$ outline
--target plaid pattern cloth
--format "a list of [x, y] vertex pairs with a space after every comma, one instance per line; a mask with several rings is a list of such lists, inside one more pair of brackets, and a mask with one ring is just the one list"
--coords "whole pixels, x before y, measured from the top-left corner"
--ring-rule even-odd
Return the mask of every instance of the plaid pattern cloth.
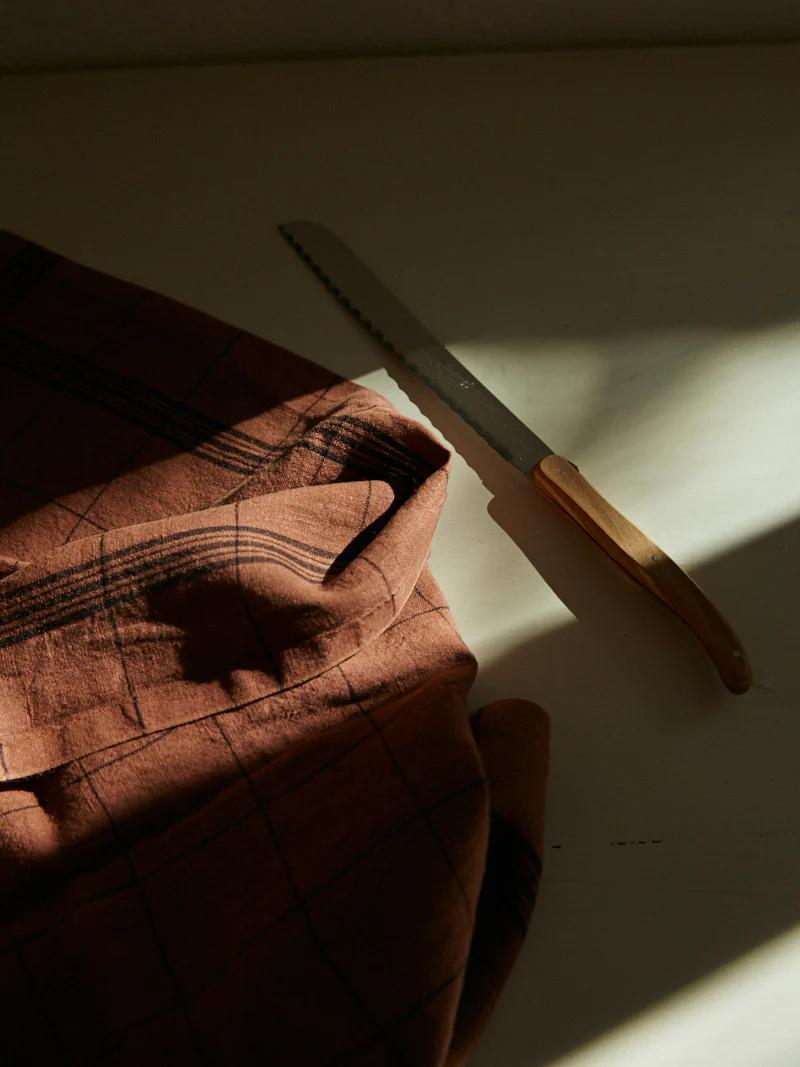
[[[463, 1062], [520, 944], [536, 892], [546, 725], [527, 705], [497, 706], [470, 723], [464, 700], [476, 667], [425, 564], [447, 482], [448, 454], [437, 441], [378, 396], [270, 344], [149, 291], [82, 267], [8, 233], [0, 238], [1, 475], [0, 596], [0, 1064], [112, 1064], [437, 1065]], [[519, 773], [494, 789], [497, 767], [508, 766], [509, 737]], [[534, 789], [502, 797], [509, 784], [534, 777]]]

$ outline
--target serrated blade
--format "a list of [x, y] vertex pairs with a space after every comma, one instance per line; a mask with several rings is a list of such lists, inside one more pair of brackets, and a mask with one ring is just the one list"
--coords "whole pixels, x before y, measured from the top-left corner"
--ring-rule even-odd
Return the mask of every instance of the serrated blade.
[[504, 405], [425, 328], [335, 234], [321, 225], [307, 221], [290, 221], [280, 225], [278, 229], [335, 296], [385, 348], [402, 358], [430, 387], [504, 458], [528, 476], [539, 461], [554, 452]]

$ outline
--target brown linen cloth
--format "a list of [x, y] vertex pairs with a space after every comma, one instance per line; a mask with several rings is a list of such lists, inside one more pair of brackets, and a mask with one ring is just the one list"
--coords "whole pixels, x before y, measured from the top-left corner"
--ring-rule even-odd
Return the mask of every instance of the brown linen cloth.
[[464, 1062], [519, 948], [536, 891], [547, 743], [547, 717], [526, 702], [501, 702], [470, 723], [465, 698], [476, 667], [425, 564], [446, 487], [449, 454], [434, 438], [378, 396], [261, 340], [139, 287], [99, 274], [8, 234], [0, 236], [0, 359], [2, 363], [2, 513], [0, 521], [0, 1062], [10, 1064], [95, 1064], [452, 1065]]

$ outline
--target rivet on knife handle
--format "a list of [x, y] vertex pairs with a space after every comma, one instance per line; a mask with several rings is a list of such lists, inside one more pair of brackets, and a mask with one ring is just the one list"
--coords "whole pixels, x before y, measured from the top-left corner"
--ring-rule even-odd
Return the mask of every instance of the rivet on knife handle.
[[653, 542], [610, 504], [569, 461], [556, 455], [550, 455], [539, 462], [533, 470], [533, 481], [539, 491], [570, 517], [618, 564], [633, 578], [672, 609], [701, 641], [728, 689], [737, 694], [745, 693], [751, 685], [752, 675], [743, 647], [723, 617], [689, 576]]

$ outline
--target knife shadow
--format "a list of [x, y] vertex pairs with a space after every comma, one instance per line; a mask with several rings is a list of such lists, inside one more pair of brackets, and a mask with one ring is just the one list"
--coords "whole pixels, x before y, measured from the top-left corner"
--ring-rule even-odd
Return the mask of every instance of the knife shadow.
[[[604, 647], [581, 648], [581, 665], [565, 678], [563, 672], [575, 659], [578, 626], [568, 625], [519, 641], [482, 668], [477, 683], [479, 700], [514, 689], [527, 671], [536, 677], [540, 700], [553, 714], [552, 778], [542, 889], [528, 940], [490, 1026], [487, 1042], [475, 1052], [474, 1067], [543, 1067], [658, 1005], [666, 998], [798, 926], [800, 910], [796, 888], [798, 878], [796, 760], [800, 734], [796, 656], [800, 625], [789, 590], [797, 577], [798, 518], [701, 564], [697, 574], [703, 586], [736, 588], [737, 616], [763, 674], [754, 699], [727, 697], [709, 669], [703, 676], [720, 694], [716, 722], [689, 721], [673, 670], [664, 686], [656, 673], [644, 678], [634, 662], [625, 701], [602, 689]], [[680, 678], [688, 698], [706, 718], [709, 706], [688, 689], [696, 679]], [[654, 1020], [654, 1048], [658, 1048], [658, 1014]], [[702, 987], [696, 987], [694, 1004], [702, 1003]]]
[[[495, 523], [503, 529], [584, 630], [576, 640], [584, 652], [587, 640], [592, 646], [594, 656], [607, 659], [609, 680], [619, 685], [619, 675], [626, 672], [635, 690], [665, 670], [680, 674], [693, 695], [686, 708], [706, 708], [727, 704], [730, 698], [697, 639], [673, 613], [629, 577], [589, 537], [535, 489], [533, 483], [501, 456], [407, 367], [387, 353], [382, 363], [390, 376], [477, 475], [492, 497], [486, 510]], [[732, 599], [734, 592], [722, 582], [705, 591], [722, 605]], [[635, 633], [635, 656], [631, 655], [631, 635]], [[663, 711], [674, 720], [674, 707]], [[657, 701], [652, 713], [658, 714]]]
[[[487, 510], [578, 620], [541, 634], [523, 635], [482, 664], [471, 697], [478, 707], [501, 696], [523, 696], [541, 702], [552, 715], [552, 777], [542, 890], [526, 944], [484, 1039], [474, 1054], [475, 1064], [544, 1067], [601, 1036], [796, 926], [798, 919], [794, 806], [798, 725], [795, 668], [798, 622], [787, 590], [797, 570], [798, 520], [696, 567], [698, 582], [720, 605], [731, 604], [754, 663], [759, 703], [727, 693], [695, 637], [675, 616], [627, 576], [408, 370], [387, 358], [383, 363], [390, 375], [476, 473], [492, 496]], [[769, 729], [754, 709], [769, 708]], [[740, 813], [753, 811], [751, 824]]]

